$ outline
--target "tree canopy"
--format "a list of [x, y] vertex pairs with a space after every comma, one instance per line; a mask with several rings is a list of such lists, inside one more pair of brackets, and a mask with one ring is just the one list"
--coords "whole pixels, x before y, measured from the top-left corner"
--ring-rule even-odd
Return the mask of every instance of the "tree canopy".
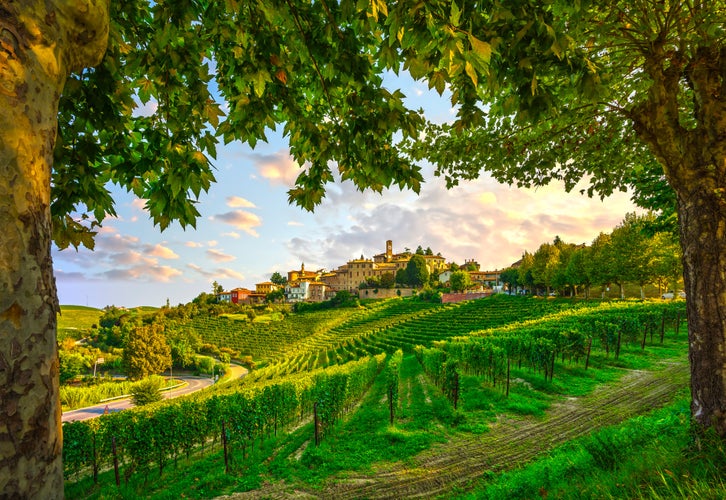
[[[692, 413], [699, 423], [726, 437], [726, 252], [724, 188], [726, 175], [726, 2], [719, 0], [496, 1], [436, 0], [421, 2], [370, 0], [241, 2], [237, 0], [189, 1], [4, 0], [0, 7], [0, 223], [6, 233], [0, 251], [0, 338], [3, 353], [24, 345], [16, 364], [40, 369], [0, 380], [5, 407], [23, 411], [0, 410], [0, 419], [19, 432], [1, 440], [27, 463], [47, 460], [48, 469], [18, 471], [12, 465], [0, 465], [0, 475], [13, 478], [8, 491], [18, 496], [50, 497], [62, 490], [59, 430], [54, 427], [57, 398], [55, 319], [57, 304], [50, 254], [51, 235], [60, 248], [81, 245], [92, 247], [96, 227], [115, 212], [108, 185], [113, 183], [143, 199], [152, 219], [162, 230], [174, 221], [193, 226], [199, 213], [194, 205], [214, 180], [213, 163], [218, 143], [239, 140], [254, 146], [279, 126], [289, 142], [291, 156], [303, 167], [288, 200], [310, 210], [321, 201], [327, 184], [341, 179], [378, 192], [393, 185], [418, 191], [423, 180], [419, 163], [428, 159], [451, 186], [486, 172], [505, 183], [532, 187], [560, 179], [570, 190], [586, 179], [585, 192], [602, 196], [631, 186], [639, 203], [677, 212], [683, 256], [690, 342]], [[420, 111], [407, 109], [402, 92], [384, 87], [383, 74], [404, 71], [442, 93], [448, 89], [458, 116], [452, 123], [428, 123]], [[530, 287], [531, 273], [518, 281]], [[29, 394], [44, 387], [48, 394]]]
[[155, 374], [159, 374], [172, 366], [172, 357], [171, 350], [163, 333], [164, 329], [162, 325], [157, 323], [136, 327], [130, 334], [123, 348], [123, 360], [126, 367], [128, 376], [132, 379], [141, 379]]

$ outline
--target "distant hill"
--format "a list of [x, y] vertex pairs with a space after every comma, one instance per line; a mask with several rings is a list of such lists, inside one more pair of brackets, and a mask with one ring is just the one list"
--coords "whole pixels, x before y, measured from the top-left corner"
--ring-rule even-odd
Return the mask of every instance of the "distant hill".
[[58, 315], [58, 335], [60, 339], [66, 336], [77, 337], [82, 332], [89, 329], [98, 324], [99, 319], [103, 313], [103, 310], [91, 307], [75, 305], [60, 305], [61, 312]]

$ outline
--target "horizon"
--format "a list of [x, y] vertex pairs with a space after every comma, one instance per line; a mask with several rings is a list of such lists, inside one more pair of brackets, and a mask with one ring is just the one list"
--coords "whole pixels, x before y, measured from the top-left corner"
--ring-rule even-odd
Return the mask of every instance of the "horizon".
[[[559, 181], [540, 188], [519, 188], [501, 184], [485, 174], [447, 190], [443, 180], [434, 176], [432, 165], [421, 166], [425, 181], [419, 194], [387, 188], [382, 194], [357, 191], [352, 183], [338, 181], [327, 188], [327, 195], [313, 214], [288, 204], [287, 195], [301, 169], [290, 157], [288, 145], [279, 132], [269, 132], [267, 143], [259, 143], [255, 149], [237, 142], [219, 146], [217, 158], [214, 162], [217, 181], [196, 205], [200, 213], [196, 229], [183, 230], [175, 223], [162, 233], [153, 225], [143, 207], [145, 201], [110, 185], [118, 217], [106, 218], [96, 238], [96, 250], [52, 249], [59, 303], [103, 307], [110, 305], [136, 307], [141, 304], [159, 307], [168, 301], [173, 305], [190, 301], [216, 281], [226, 288], [251, 287], [278, 272], [284, 275], [304, 263], [310, 269], [333, 269], [362, 254], [368, 258], [384, 250], [386, 240], [392, 239], [395, 251], [423, 246], [443, 255], [449, 263], [475, 259], [484, 270], [502, 269], [520, 258], [525, 250], [532, 251], [558, 236], [567, 243], [590, 243], [601, 232], [610, 232], [629, 212], [638, 211], [627, 192], [617, 192], [602, 201], [579, 194], [588, 184], [583, 181], [567, 194]], [[413, 109], [424, 108], [428, 119], [441, 123], [452, 120], [455, 114], [446, 93], [442, 96], [406, 76], [391, 81], [407, 95], [407, 104]]]

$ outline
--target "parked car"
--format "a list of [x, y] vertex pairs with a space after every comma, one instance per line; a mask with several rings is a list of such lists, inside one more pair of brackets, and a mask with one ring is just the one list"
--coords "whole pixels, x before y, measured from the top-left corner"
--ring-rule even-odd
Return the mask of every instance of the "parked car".
[[[673, 299], [675, 295], [673, 291], [669, 291], [661, 295], [662, 300], [663, 299]], [[678, 297], [683, 298], [687, 297], [684, 291], [678, 291]]]

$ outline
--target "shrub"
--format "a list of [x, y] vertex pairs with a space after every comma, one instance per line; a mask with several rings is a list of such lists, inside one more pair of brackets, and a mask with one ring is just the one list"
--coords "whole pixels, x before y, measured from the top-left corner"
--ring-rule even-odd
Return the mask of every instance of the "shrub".
[[163, 397], [160, 391], [163, 379], [158, 376], [152, 376], [138, 382], [132, 386], [131, 394], [134, 405], [141, 406], [160, 401]]

